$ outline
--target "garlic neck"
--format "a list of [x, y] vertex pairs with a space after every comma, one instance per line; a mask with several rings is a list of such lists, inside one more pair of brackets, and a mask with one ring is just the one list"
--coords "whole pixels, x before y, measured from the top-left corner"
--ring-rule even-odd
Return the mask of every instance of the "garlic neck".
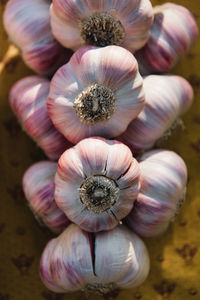
[[95, 175], [85, 179], [85, 180], [79, 189], [79, 195], [81, 202], [85, 205], [88, 210], [94, 213], [98, 214], [103, 212], [107, 210], [115, 204], [119, 196], [119, 189], [116, 182], [114, 180], [102, 175]]
[[121, 45], [124, 40], [125, 35], [125, 31], [123, 26], [121, 22], [113, 17], [113, 16], [106, 12], [101, 12], [103, 13], [95, 13], [92, 15], [83, 19], [80, 24], [80, 34], [85, 44], [98, 46], [117, 45]]
[[98, 122], [106, 121], [110, 119], [115, 110], [116, 102], [115, 98], [114, 93], [111, 89], [105, 86], [96, 83], [90, 86], [78, 95], [74, 102], [74, 107], [76, 111], [77, 115], [82, 123], [85, 123], [89, 125], [93, 125]]

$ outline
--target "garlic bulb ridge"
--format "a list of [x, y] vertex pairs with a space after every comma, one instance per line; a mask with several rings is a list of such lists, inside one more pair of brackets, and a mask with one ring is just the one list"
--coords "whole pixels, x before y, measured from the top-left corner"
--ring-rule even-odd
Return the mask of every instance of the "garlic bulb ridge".
[[81, 1], [65, 0], [53, 0], [50, 10], [52, 31], [57, 40], [64, 46], [76, 50], [84, 45], [92, 45], [99, 46], [118, 45], [133, 51], [141, 48], [146, 42], [148, 38], [148, 33], [153, 21], [153, 10], [149, 0], [117, 0], [101, 1], [85, 0]]
[[43, 282], [49, 289], [55, 292], [71, 292], [79, 290], [98, 292], [101, 294], [106, 293], [116, 288], [130, 288], [135, 287], [142, 283], [147, 277], [149, 270], [149, 258], [147, 250], [141, 239], [127, 228], [121, 225], [110, 231], [98, 233], [94, 234], [92, 239], [92, 234], [82, 231], [77, 225], [71, 224], [59, 237], [50, 241], [47, 245], [42, 255], [40, 263], [40, 275]]
[[43, 161], [34, 164], [26, 171], [23, 177], [23, 187], [24, 193], [27, 199], [31, 209], [38, 220], [43, 223], [53, 231], [58, 233], [67, 227], [70, 222], [65, 215], [57, 206], [54, 198], [54, 194], [55, 188], [54, 179], [57, 167], [57, 163], [47, 161]]
[[100, 138], [89, 138], [81, 141], [77, 145], [63, 153], [59, 160], [57, 172], [55, 178], [55, 199], [58, 206], [67, 216], [71, 221], [77, 224], [86, 231], [95, 232], [103, 230], [108, 230], [115, 227], [119, 222], [123, 218], [132, 210], [133, 203], [136, 198], [139, 191], [139, 170], [137, 161], [132, 156], [131, 152], [128, 147], [117, 141], [111, 141]]
[[138, 71], [138, 67], [137, 62], [132, 54], [127, 50], [117, 46], [109, 46], [102, 48], [91, 46], [80, 48], [73, 56], [69, 62], [58, 70], [51, 81], [50, 88], [50, 92], [47, 101], [47, 106], [49, 115], [58, 131], [60, 131], [67, 139], [73, 143], [78, 143], [81, 139], [92, 136], [102, 136], [108, 138], [114, 137], [125, 131], [129, 123], [137, 116], [144, 106], [144, 100], [143, 81]]

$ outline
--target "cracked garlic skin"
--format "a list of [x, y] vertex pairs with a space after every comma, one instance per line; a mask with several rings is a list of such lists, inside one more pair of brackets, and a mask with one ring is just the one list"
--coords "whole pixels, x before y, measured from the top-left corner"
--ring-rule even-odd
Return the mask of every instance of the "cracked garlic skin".
[[53, 0], [50, 9], [52, 31], [55, 37], [63, 46], [76, 50], [85, 45], [103, 46], [114, 45], [118, 45], [128, 49], [131, 51], [135, 51], [143, 47], [149, 36], [149, 30], [153, 22], [153, 11], [151, 3], [149, 0], [105, 0], [101, 1], [87, 0], [80, 1], [76, 0]]
[[87, 231], [94, 232], [115, 228], [121, 219], [128, 215], [132, 208], [135, 200], [139, 191], [139, 171], [138, 162], [132, 157], [132, 153], [128, 147], [117, 141], [106, 140], [102, 138], [95, 137], [83, 140], [73, 147], [63, 153], [59, 160], [57, 172], [55, 178], [55, 199], [58, 206], [67, 216], [71, 221], [77, 224], [83, 229]]
[[130, 147], [130, 148], [134, 153], [149, 149], [154, 145], [156, 141], [162, 137], [168, 137], [171, 133], [171, 128], [175, 127], [174, 125], [182, 114], [183, 114], [188, 110], [192, 103], [193, 97], [193, 90], [189, 82], [182, 77], [173, 75], [151, 75], [144, 78], [144, 87], [146, 100], [144, 108], [137, 118], [131, 122], [127, 129], [118, 139]]
[[51, 120], [48, 115], [46, 107], [46, 100], [49, 92], [49, 88], [50, 82], [46, 79], [42, 77], [36, 76], [29, 76], [22, 79], [15, 83], [10, 92], [9, 98], [11, 107], [14, 112], [18, 118], [22, 126], [25, 130], [30, 136], [44, 151], [49, 158], [53, 160], [58, 159], [63, 152], [68, 148], [73, 145], [65, 139], [63, 135], [56, 130]]
[[161, 73], [169, 71], [180, 59], [183, 55], [187, 53], [194, 43], [197, 38], [198, 34], [198, 29], [197, 24], [194, 17], [190, 11], [186, 8], [182, 6], [172, 3], [166, 3], [159, 6], [154, 6], [154, 22], [149, 35], [149, 39], [146, 45], [140, 50], [135, 54], [138, 61], [140, 71], [143, 75], [147, 75], [153, 73]]
[[47, 101], [47, 107], [49, 115], [58, 131], [60, 131], [67, 139], [73, 143], [77, 143], [82, 139], [92, 136], [102, 136], [106, 138], [113, 138], [125, 131], [129, 123], [137, 116], [144, 106], [144, 98], [143, 81], [138, 71], [138, 65], [133, 55], [127, 50], [121, 47], [115, 46], [109, 46], [102, 48], [91, 46], [80, 48], [73, 56], [69, 62], [63, 66], [57, 71], [52, 80], [50, 86], [50, 92]]
[[37, 220], [42, 224], [44, 224], [51, 229], [54, 233], [59, 233], [65, 229], [70, 223], [66, 216], [57, 206], [54, 198], [54, 194], [55, 188], [54, 179], [57, 168], [57, 163], [53, 162], [46, 161], [42, 161], [34, 164], [26, 171], [23, 177], [23, 189], [25, 196], [28, 201], [30, 207]]
[[135, 232], [141, 236], [146, 237], [151, 237], [159, 235], [163, 233], [177, 214], [185, 198], [187, 179], [187, 169], [185, 164], [181, 157], [174, 152], [165, 150], [153, 150], [145, 153], [139, 159], [139, 163], [141, 175], [140, 180], [141, 184], [141, 188], [136, 201], [135, 202], [134, 207], [131, 212], [125, 220], [129, 227]]
[[36, 72], [42, 75], [51, 75], [62, 65], [67, 62], [72, 54], [71, 50], [63, 48], [55, 39], [52, 34], [50, 23], [49, 6], [50, 8], [51, 1], [47, 0], [9, 0], [6, 6], [3, 17], [5, 28], [11, 40], [20, 50], [25, 63]]
[[129, 229], [122, 224], [112, 230], [93, 234], [85, 232], [76, 225], [72, 223], [60, 236], [50, 241], [47, 245], [43, 252], [40, 263], [40, 275], [42, 280], [46, 287], [55, 292], [61, 293], [66, 292], [72, 292], [80, 290], [95, 292], [102, 294], [107, 293], [116, 288], [132, 288], [142, 284], [148, 275], [149, 271], [149, 256], [145, 245], [141, 239]]

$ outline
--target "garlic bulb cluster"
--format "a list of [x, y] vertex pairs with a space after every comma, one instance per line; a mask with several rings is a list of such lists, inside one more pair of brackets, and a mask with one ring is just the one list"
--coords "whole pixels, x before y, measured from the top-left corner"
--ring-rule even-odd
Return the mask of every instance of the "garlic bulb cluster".
[[137, 286], [145, 280], [149, 271], [149, 258], [147, 250], [144, 244], [140, 238], [123, 225], [120, 225], [111, 231], [92, 234], [82, 231], [77, 225], [71, 224], [59, 237], [50, 241], [47, 245], [42, 255], [40, 263], [40, 276], [45, 285], [51, 290], [55, 292], [71, 292], [79, 290], [92, 291], [101, 293], [105, 293], [117, 288], [132, 288]]
[[46, 105], [46, 101], [49, 91], [49, 87], [50, 83], [47, 79], [37, 76], [29, 76], [20, 80], [12, 87], [9, 97], [11, 106], [14, 112], [18, 118], [23, 127], [26, 131], [37, 143], [45, 152], [48, 157], [53, 160], [58, 159], [65, 150], [72, 145], [66, 140], [62, 134], [57, 131], [54, 126], [48, 115]]
[[58, 70], [51, 81], [50, 88], [50, 92], [47, 101], [47, 106], [49, 115], [55, 126], [67, 139], [73, 143], [77, 143], [82, 139], [92, 136], [102, 136], [107, 138], [116, 137], [126, 130], [129, 123], [137, 116], [144, 106], [144, 100], [143, 81], [138, 71], [138, 65], [133, 55], [127, 50], [118, 46], [109, 46], [102, 48], [91, 46], [81, 48], [75, 52], [69, 62]]
[[141, 180], [140, 178], [141, 188], [134, 205], [134, 208], [126, 219], [127, 224], [133, 231], [142, 236], [147, 237], [152, 237], [160, 234], [164, 232], [168, 226], [170, 222], [175, 216], [185, 197], [187, 178], [187, 169], [185, 164], [181, 157], [172, 151], [162, 150], [152, 150], [142, 155], [139, 160], [140, 164]]
[[140, 70], [143, 75], [147, 75], [151, 73], [159, 73], [166, 72], [172, 68], [178, 61], [191, 47], [197, 38], [198, 34], [198, 28], [194, 17], [188, 9], [182, 6], [172, 3], [167, 3], [162, 5], [154, 7], [154, 22], [152, 27], [150, 31], [150, 35], [148, 41], [144, 47], [136, 53], [136, 57], [138, 61]]
[[35, 216], [41, 223], [43, 223], [53, 231], [57, 233], [61, 232], [67, 227], [70, 222], [67, 218], [65, 214], [58, 208], [54, 199], [54, 194], [55, 188], [54, 179], [57, 168], [57, 163], [45, 161], [39, 162], [31, 166], [25, 173], [23, 177], [23, 187], [24, 193], [28, 201], [29, 205]]
[[102, 1], [86, 0], [81, 1], [73, 0], [53, 0], [50, 11], [51, 17], [51, 24], [53, 33], [57, 40], [64, 46], [76, 50], [85, 45], [105, 46], [112, 45], [119, 45], [132, 51], [139, 49], [145, 44], [148, 38], [148, 33], [153, 21], [153, 10], [149, 0], [100, 0]]
[[111, 229], [115, 227], [119, 222], [123, 218], [130, 212], [139, 191], [139, 167], [137, 161], [133, 157], [129, 148], [121, 143], [116, 141], [111, 141], [100, 138], [89, 138], [83, 140], [73, 147], [63, 153], [58, 162], [58, 167], [55, 179], [55, 199], [58, 206], [67, 216], [71, 221], [77, 224], [83, 229], [87, 231], [94, 232]]
[[146, 99], [144, 108], [137, 118], [131, 122], [127, 129], [118, 139], [129, 146], [134, 153], [151, 148], [159, 138], [163, 136], [180, 116], [188, 110], [192, 103], [193, 95], [193, 91], [191, 86], [187, 80], [179, 76], [171, 75], [151, 75], [144, 78], [144, 87]]
[[21, 51], [22, 56], [27, 65], [38, 73], [44, 75], [51, 75], [63, 64], [67, 62], [72, 54], [70, 50], [63, 48], [55, 39], [51, 31], [50, 23], [49, 8], [52, 1], [46, 0], [8, 0], [4, 14], [4, 26], [11, 40]]

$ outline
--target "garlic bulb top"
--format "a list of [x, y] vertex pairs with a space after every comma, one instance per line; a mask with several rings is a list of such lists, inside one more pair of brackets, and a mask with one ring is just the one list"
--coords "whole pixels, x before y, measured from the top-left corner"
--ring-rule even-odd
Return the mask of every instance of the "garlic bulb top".
[[51, 31], [50, 24], [49, 8], [52, 1], [40, 0], [9, 0], [6, 6], [4, 14], [4, 26], [10, 38], [17, 47], [21, 50], [23, 58], [28, 66], [37, 72], [44, 75], [52, 75], [63, 63], [67, 62], [72, 53], [72, 52], [62, 47], [54, 38]]
[[145, 153], [139, 158], [141, 175], [140, 180], [141, 184], [141, 188], [134, 206], [131, 212], [125, 220], [131, 229], [139, 235], [149, 237], [155, 236], [164, 232], [173, 218], [177, 213], [185, 197], [187, 177], [187, 169], [185, 164], [181, 157], [174, 152], [165, 150], [154, 150]]
[[24, 193], [35, 216], [39, 221], [43, 223], [53, 231], [57, 233], [61, 232], [67, 227], [70, 222], [67, 218], [65, 214], [57, 207], [54, 197], [54, 193], [55, 189], [54, 179], [57, 167], [57, 163], [46, 161], [42, 161], [44, 162], [39, 162], [31, 166], [25, 173], [23, 177], [23, 187]]
[[80, 142], [75, 146], [65, 151], [59, 160], [57, 172], [55, 178], [55, 199], [59, 208], [64, 211], [68, 218], [73, 222], [77, 224], [83, 229], [87, 231], [95, 232], [103, 230], [108, 230], [115, 227], [119, 222], [123, 218], [132, 210], [133, 203], [136, 198], [139, 191], [139, 170], [137, 161], [132, 156], [132, 154], [128, 147], [119, 142], [106, 140], [99, 138], [88, 138]]
[[144, 105], [144, 100], [143, 81], [138, 71], [138, 67], [137, 62], [132, 54], [127, 50], [121, 47], [115, 46], [109, 46], [102, 48], [91, 46], [80, 48], [73, 56], [69, 62], [58, 70], [51, 81], [50, 92], [47, 101], [47, 106], [49, 114], [56, 128], [72, 143], [76, 143], [82, 139], [91, 136], [115, 137], [125, 131], [128, 125], [139, 113]]
[[159, 6], [154, 6], [154, 22], [152, 27], [150, 33], [149, 39], [146, 45], [140, 50], [135, 54], [139, 64], [140, 72], [145, 75], [155, 72], [161, 73], [170, 70], [185, 53], [190, 49], [194, 42], [197, 38], [198, 34], [198, 28], [194, 17], [188, 9], [182, 6], [172, 3], [166, 3]]
[[28, 76], [18, 81], [12, 88], [9, 96], [10, 104], [14, 112], [17, 116], [19, 120], [23, 127], [26, 131], [38, 144], [45, 152], [47, 156], [51, 159], [58, 159], [65, 150], [71, 146], [71, 145], [55, 128], [53, 124], [48, 115], [46, 105], [46, 101], [49, 91], [49, 87], [50, 83], [47, 79], [37, 76]]
[[92, 234], [82, 231], [76, 224], [71, 224], [59, 237], [50, 241], [47, 245], [42, 255], [40, 263], [40, 275], [43, 282], [49, 289], [55, 292], [73, 292], [79, 290], [91, 291], [103, 294], [108, 292], [116, 288], [132, 288], [137, 286], [145, 280], [149, 271], [149, 258], [147, 250], [141, 239], [122, 224], [111, 231]]
[[132, 51], [139, 49], [145, 44], [148, 38], [148, 33], [153, 21], [153, 10], [149, 0], [100, 0], [102, 1], [86, 0], [81, 1], [75, 0], [53, 0], [50, 10], [51, 18], [51, 24], [54, 36], [64, 46], [76, 50], [84, 45], [106, 46], [111, 45], [119, 45]]
[[119, 138], [119, 140], [128, 145], [134, 153], [139, 151], [151, 148], [158, 139], [167, 132], [180, 115], [181, 116], [192, 104], [193, 95], [193, 91], [191, 86], [187, 80], [179, 76], [171, 75], [151, 75], [144, 78], [144, 85], [146, 101], [144, 108], [137, 118], [131, 122], [127, 129]]

